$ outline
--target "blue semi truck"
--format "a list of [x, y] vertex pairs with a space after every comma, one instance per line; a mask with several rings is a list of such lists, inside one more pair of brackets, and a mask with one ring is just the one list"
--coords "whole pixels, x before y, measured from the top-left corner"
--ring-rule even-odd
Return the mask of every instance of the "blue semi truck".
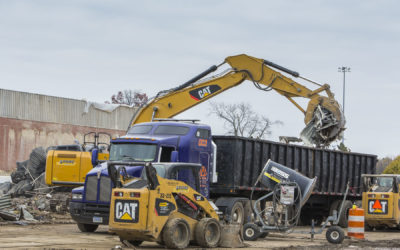
[[[174, 162], [197, 163], [201, 164], [199, 176], [200, 189], [201, 193], [204, 197], [210, 198], [210, 182], [217, 182], [217, 175], [215, 166], [216, 146], [212, 140], [210, 126], [197, 123], [194, 120], [189, 122], [159, 122], [141, 123], [130, 128], [125, 136], [118, 138], [112, 138], [110, 148], [110, 161], [143, 162]], [[72, 199], [70, 203], [70, 212], [72, 217], [78, 224], [79, 229], [86, 232], [95, 230], [99, 224], [108, 224], [110, 196], [113, 185], [108, 174], [106, 161], [93, 168], [86, 176], [85, 185], [72, 190]], [[217, 201], [225, 210], [227, 206], [231, 206], [230, 210], [237, 211], [232, 215], [235, 220], [243, 221], [245, 215], [244, 206], [249, 210], [248, 199], [235, 197], [233, 198], [225, 198]], [[127, 173], [131, 176], [140, 177], [143, 166], [126, 166]], [[191, 185], [196, 182], [189, 173], [183, 173], [177, 178]]]

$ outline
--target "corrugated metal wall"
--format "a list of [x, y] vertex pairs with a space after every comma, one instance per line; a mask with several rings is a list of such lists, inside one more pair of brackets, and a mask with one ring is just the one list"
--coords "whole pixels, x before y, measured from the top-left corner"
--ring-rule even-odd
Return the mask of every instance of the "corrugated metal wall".
[[91, 132], [106, 132], [114, 136], [119, 136], [124, 135], [135, 109], [127, 107], [121, 106], [117, 108], [112, 112], [108, 112], [97, 109], [92, 106], [85, 112], [87, 102], [82, 100], [77, 100], [43, 95], [0, 89], [0, 170], [11, 171], [16, 168], [16, 162], [27, 160], [33, 148], [41, 146], [45, 148], [56, 145], [69, 144], [73, 144], [75, 139], [79, 140], [82, 144], [84, 134]]
[[123, 106], [118, 107], [112, 112], [106, 112], [90, 106], [88, 113], [84, 113], [87, 103], [86, 101], [28, 93], [8, 90], [0, 89], [0, 117], [4, 117], [18, 119], [34, 121], [58, 123], [92, 127], [111, 129], [126, 130], [135, 110], [136, 109]]

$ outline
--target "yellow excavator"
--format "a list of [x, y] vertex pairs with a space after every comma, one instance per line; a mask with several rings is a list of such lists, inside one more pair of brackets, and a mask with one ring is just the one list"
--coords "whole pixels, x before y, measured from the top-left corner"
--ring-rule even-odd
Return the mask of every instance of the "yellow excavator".
[[[156, 118], [170, 118], [231, 88], [237, 86], [247, 80], [251, 81], [257, 89], [267, 91], [274, 90], [285, 97], [299, 109], [305, 116], [304, 120], [306, 127], [301, 133], [300, 137], [306, 144], [320, 146], [327, 145], [340, 137], [345, 125], [345, 119], [340, 106], [334, 97], [328, 84], [323, 85], [303, 77], [297, 72], [293, 71], [269, 61], [242, 54], [241, 55], [231, 56], [226, 58], [223, 63], [211, 67], [207, 70], [185, 83], [177, 87], [159, 92], [155, 97], [137, 111], [131, 121], [130, 127], [137, 123], [153, 121]], [[294, 77], [303, 79], [317, 86], [317, 89], [312, 90], [289, 78], [283, 75], [274, 69], [284, 72]], [[219, 67], [227, 63], [231, 68], [217, 75], [212, 76], [206, 79], [201, 79], [209, 74], [216, 71]], [[294, 99], [300, 97], [310, 99], [306, 110]], [[326, 96], [320, 95], [325, 92]]]
[[45, 180], [47, 185], [52, 186], [69, 186], [71, 187], [83, 185], [87, 173], [94, 167], [92, 164], [92, 149], [98, 149], [97, 159], [99, 162], [103, 162], [109, 159], [108, 147], [111, 137], [108, 133], [100, 132], [88, 132], [84, 137], [83, 144], [63, 145], [54, 146], [47, 152], [46, 161]]
[[[328, 84], [320, 84], [303, 77], [298, 73], [266, 60], [252, 57], [244, 54], [227, 57], [219, 66], [215, 65], [182, 85], [168, 90], [161, 91], [146, 104], [139, 108], [133, 116], [128, 129], [135, 124], [152, 121], [158, 119], [171, 118], [190, 108], [248, 80], [257, 88], [264, 91], [274, 90], [285, 97], [299, 109], [305, 116], [305, 122], [306, 126], [301, 133], [300, 138], [308, 145], [324, 146], [339, 138], [344, 129], [345, 121], [342, 111]], [[57, 151], [50, 151], [47, 157], [46, 172], [46, 184], [51, 185], [83, 185], [86, 173], [93, 168], [90, 153], [65, 152]], [[276, 69], [294, 77], [303, 79], [317, 86], [314, 90], [308, 88], [276, 71]], [[231, 68], [221, 73], [204, 78], [211, 73], [217, 71], [223, 64], [229, 64]], [[294, 99], [298, 97], [310, 99], [307, 108], [304, 108]], [[108, 159], [106, 155], [102, 155], [103, 159]]]

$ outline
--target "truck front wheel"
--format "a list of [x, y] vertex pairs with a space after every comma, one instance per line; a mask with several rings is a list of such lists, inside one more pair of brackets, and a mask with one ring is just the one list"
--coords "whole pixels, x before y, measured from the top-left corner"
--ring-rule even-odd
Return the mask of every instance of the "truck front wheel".
[[95, 232], [99, 225], [93, 224], [89, 224], [77, 223], [77, 225], [81, 232]]

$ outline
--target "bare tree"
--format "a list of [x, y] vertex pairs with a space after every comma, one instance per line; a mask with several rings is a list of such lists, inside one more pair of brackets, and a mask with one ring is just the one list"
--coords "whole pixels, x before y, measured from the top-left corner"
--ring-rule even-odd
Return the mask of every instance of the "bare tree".
[[228, 130], [228, 134], [232, 134], [236, 136], [252, 137], [253, 138], [261, 139], [271, 134], [271, 130], [270, 129], [272, 125], [281, 125], [284, 123], [280, 121], [272, 121], [266, 117], [258, 114], [252, 110], [251, 106], [247, 103], [230, 104], [220, 103], [211, 102], [211, 112], [223, 120], [224, 120], [224, 124]]
[[[112, 95], [111, 100], [111, 103], [115, 104], [126, 104], [126, 105], [138, 107], [144, 104], [148, 101], [147, 93], [143, 93], [137, 90], [122, 90], [124, 91], [119, 91], [116, 95]], [[106, 103], [110, 103], [110, 102], [106, 101]]]

